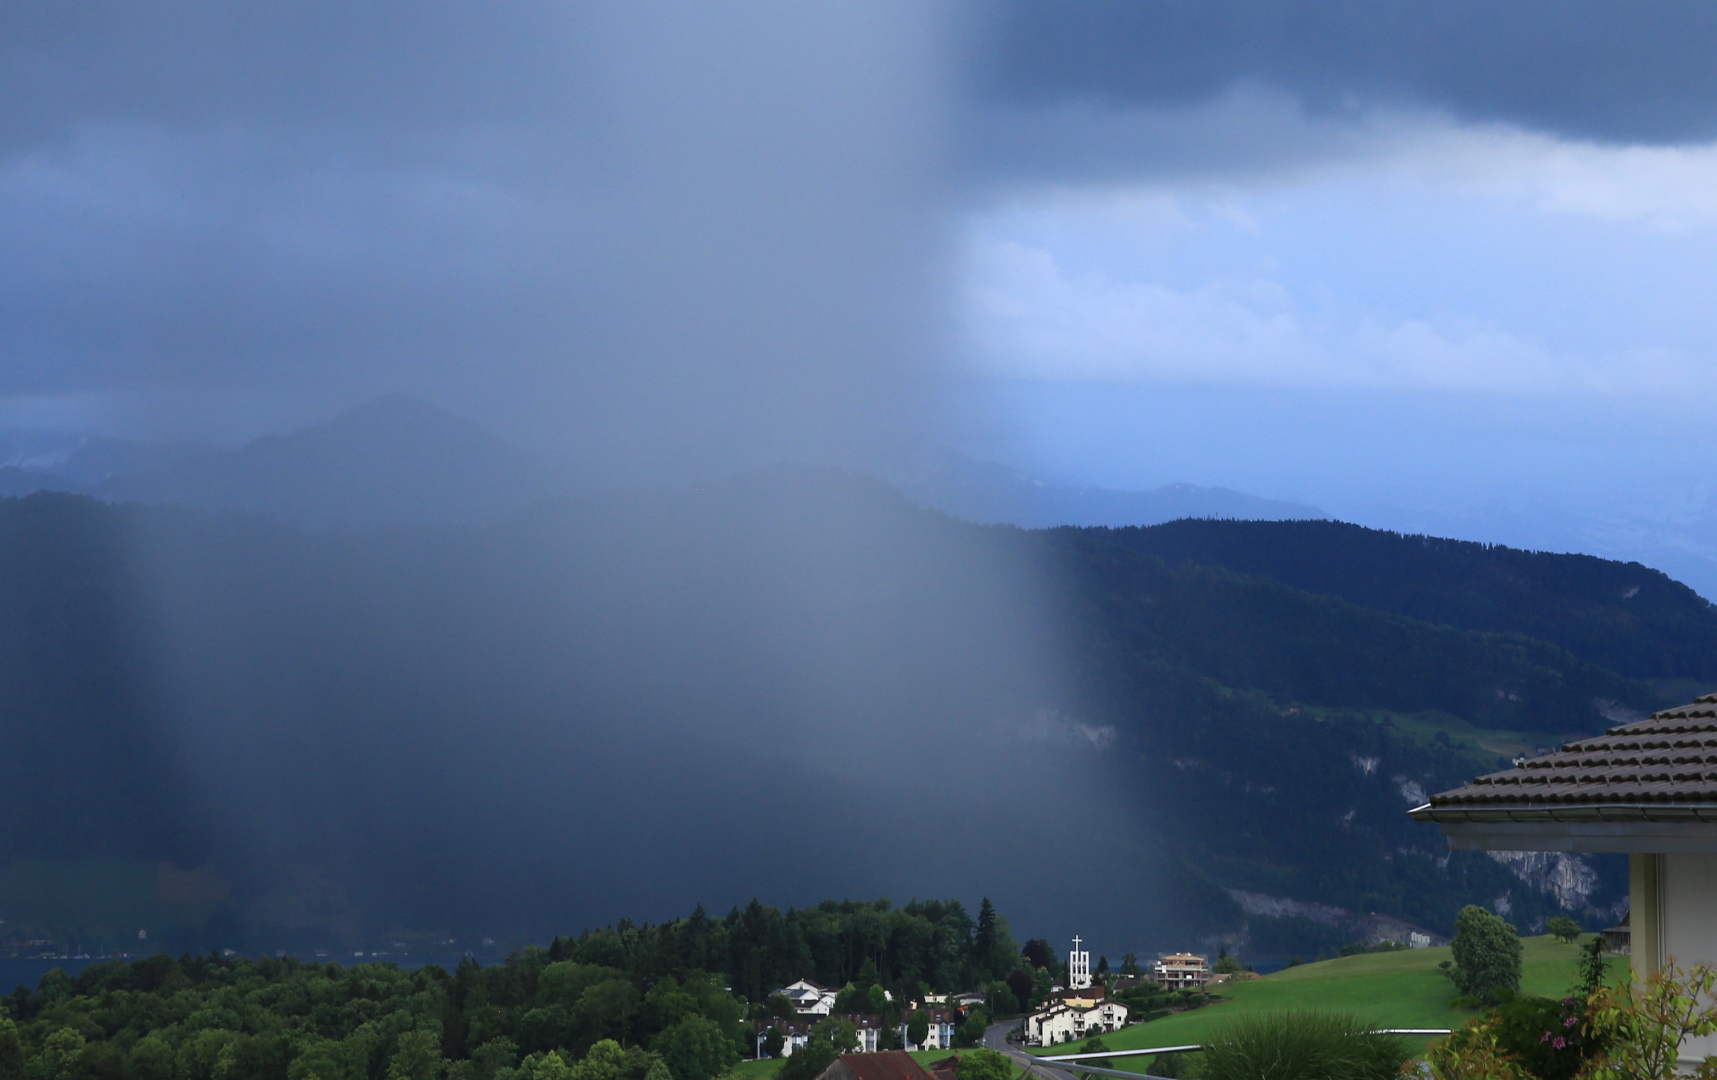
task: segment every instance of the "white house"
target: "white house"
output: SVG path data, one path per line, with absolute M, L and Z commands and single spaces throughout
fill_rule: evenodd
M 785 1020 L 775 1019 L 756 1021 L 753 1026 L 753 1049 L 761 1057 L 769 1028 L 774 1027 L 783 1033 L 783 1042 L 780 1057 L 789 1057 L 808 1043 L 811 1030 L 822 1017 L 810 1016 L 802 1019 Z M 854 1025 L 857 1044 L 853 1052 L 862 1053 L 876 1052 L 880 1044 L 880 1018 L 874 1015 L 848 1014 L 841 1017 Z
M 764 1021 L 756 1021 L 753 1026 L 753 1051 L 759 1059 L 764 1056 L 768 1030 L 772 1027 L 778 1029 L 783 1034 L 783 1045 L 779 1055 L 784 1058 L 791 1056 L 795 1051 L 804 1047 L 808 1041 L 812 1020 L 793 1020 L 771 1019 Z
M 1642 978 L 1671 958 L 1682 968 L 1698 963 L 1717 965 L 1717 768 L 1717 695 L 1706 695 L 1687 705 L 1653 714 L 1649 719 L 1609 729 L 1603 736 L 1570 742 L 1554 754 L 1519 762 L 1514 768 L 1477 778 L 1465 787 L 1437 794 L 1408 813 L 1413 819 L 1438 823 L 1451 849 L 1502 851 L 1625 852 L 1629 857 L 1631 965 Z M 1717 1035 L 1687 1040 L 1682 1047 L 1683 1061 L 1717 1055 Z
M 837 992 L 808 980 L 801 979 L 776 992 L 788 998 L 798 1016 L 823 1017 L 831 1014 L 836 998 Z
M 1104 997 L 1094 999 L 1068 996 L 1053 1002 L 1042 1010 L 1027 1017 L 1024 1024 L 1027 1045 L 1047 1046 L 1084 1039 L 1093 1035 L 1115 1031 L 1127 1023 L 1129 1008 L 1117 1000 Z
M 929 1021 L 926 1039 L 922 1044 L 914 1044 L 908 1041 L 907 1029 L 912 1010 L 908 1009 L 904 1015 L 899 1031 L 901 1045 L 909 1052 L 924 1050 L 944 1050 L 952 1048 L 955 1030 L 959 1020 L 958 1014 L 951 1010 L 925 1009 Z
M 857 1044 L 854 1053 L 874 1053 L 879 1049 L 880 1035 L 880 1017 L 851 1015 L 846 1018 L 854 1022 Z

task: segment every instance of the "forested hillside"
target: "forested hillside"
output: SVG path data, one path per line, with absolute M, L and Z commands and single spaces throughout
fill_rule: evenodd
M 1157 526 L 1100 530 L 1111 542 L 1156 556 L 1171 565 L 1190 562 L 1273 579 L 1294 587 L 1431 623 L 1487 632 L 1517 633 L 1554 643 L 1587 661 L 1634 678 L 1667 677 L 1717 679 L 1717 609 L 1686 586 L 1649 567 L 1586 556 L 1525 551 L 1501 546 L 1388 532 L 1335 521 L 1180 520 Z
M 558 502 L 484 527 L 397 527 L 310 533 L 262 519 L 103 504 L 63 494 L 0 501 L 0 690 L 0 911 L 11 926 L 100 947 L 149 925 L 178 945 L 293 949 L 483 933 L 542 941 L 567 921 L 764 897 L 781 905 L 837 890 L 875 895 L 992 893 L 1037 936 L 1078 928 L 1139 952 L 1220 933 L 1286 953 L 1337 945 L 1371 911 L 1442 929 L 1472 899 L 1507 905 L 1523 926 L 1566 905 L 1590 922 L 1608 919 L 1625 882 L 1601 859 L 1572 875 L 1582 888 L 1558 896 L 1484 855 L 1444 852 L 1439 836 L 1402 815 L 1416 798 L 1496 767 L 1503 756 L 1663 704 L 1649 685 L 1520 628 L 1433 622 L 1228 567 L 1150 554 L 1131 531 L 970 527 L 909 505 L 884 486 L 837 474 L 785 469 L 703 493 Z M 1500 607 L 1568 605 L 1567 575 L 1639 575 L 1635 569 L 1534 555 L 1541 586 L 1517 579 Z M 1641 642 L 1670 641 L 1692 615 L 1679 603 L 1629 609 Z M 1634 639 L 1613 630 L 1610 656 Z

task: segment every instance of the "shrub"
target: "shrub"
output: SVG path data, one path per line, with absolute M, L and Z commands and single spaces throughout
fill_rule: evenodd
M 1519 997 L 1506 1002 L 1494 1010 L 1492 1018 L 1498 1048 L 1511 1055 L 1527 1073 L 1539 1080 L 1571 1080 L 1597 1051 L 1601 1043 L 1587 1030 L 1584 1002 L 1572 997 L 1559 1000 L 1537 997 Z
M 1435 1080 L 1524 1080 L 1515 1056 L 1499 1045 L 1491 1016 L 1470 1021 L 1444 1039 L 1433 1042 L 1426 1050 L 1426 1062 Z
M 959 1080 L 1011 1080 L 1015 1071 L 1010 1059 L 997 1051 L 979 1048 L 959 1054 L 957 1072 Z
M 1148 1071 L 1154 1076 L 1170 1080 L 1181 1078 L 1192 1078 L 1202 1076 L 1201 1068 L 1202 1054 L 1195 1052 L 1177 1052 L 1177 1053 L 1155 1055 L 1152 1059 L 1152 1064 Z
M 1093 1036 L 1082 1045 L 1079 1053 L 1098 1053 L 1108 1051 L 1109 1047 L 1101 1037 Z M 1112 1060 L 1105 1058 L 1088 1061 L 1083 1064 L 1096 1068 L 1113 1068 Z
M 1397 1037 L 1370 1033 L 1368 1026 L 1353 1016 L 1323 1012 L 1285 1011 L 1241 1018 L 1223 1029 L 1203 1048 L 1200 1080 L 1395 1080 L 1410 1054 L 1404 1042 Z

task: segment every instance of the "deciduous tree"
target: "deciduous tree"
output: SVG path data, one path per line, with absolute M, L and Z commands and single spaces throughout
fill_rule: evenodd
M 1520 983 L 1522 946 L 1512 925 L 1481 907 L 1469 904 L 1457 914 L 1456 933 L 1451 943 L 1452 960 L 1440 965 L 1462 994 L 1487 1003 L 1494 1003 L 1503 996 L 1517 991 Z

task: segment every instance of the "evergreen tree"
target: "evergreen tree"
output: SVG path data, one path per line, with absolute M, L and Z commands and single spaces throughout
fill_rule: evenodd
M 972 945 L 973 963 L 981 978 L 988 978 L 990 974 L 989 964 L 996 941 L 996 912 L 989 898 L 984 896 L 981 901 L 975 936 Z

